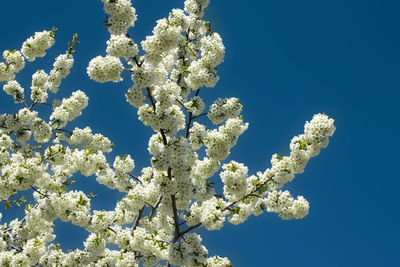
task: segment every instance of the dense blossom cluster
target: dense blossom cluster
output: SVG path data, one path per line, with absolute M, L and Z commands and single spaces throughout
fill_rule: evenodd
M 131 39 L 126 36 L 122 34 L 120 35 L 111 35 L 111 39 L 107 41 L 107 49 L 106 51 L 108 55 L 116 57 L 121 57 L 127 60 L 136 56 L 137 56 L 138 52 L 138 47 Z
M 24 90 L 18 82 L 14 80 L 10 80 L 12 81 L 8 81 L 3 87 L 3 90 L 9 95 L 13 96 L 14 98 L 14 102 L 16 103 L 21 102 L 24 98 Z
M 24 56 L 26 58 L 30 61 L 34 61 L 37 57 L 41 57 L 45 56 L 46 52 L 47 49 L 51 48 L 54 44 L 55 41 L 54 36 L 54 31 L 44 31 L 42 32 L 36 32 L 33 36 L 29 38 L 23 43 L 22 47 L 21 52 Z
M 54 120 L 53 124 L 57 124 L 59 128 L 66 126 L 67 122 L 72 120 L 81 115 L 81 111 L 87 106 L 88 102 L 88 98 L 83 91 L 78 90 L 74 92 L 70 98 L 64 98 L 60 106 L 55 107 L 53 112 L 50 117 L 50 120 Z
M 220 98 L 218 99 L 212 104 L 210 108 L 210 112 L 208 114 L 209 119 L 215 124 L 218 124 L 222 122 L 228 118 L 234 118 L 239 116 L 241 112 L 242 108 L 242 106 L 238 101 L 240 100 L 237 98 L 232 97 L 234 98 L 224 99 Z
M 135 175 L 135 162 L 130 155 L 117 156 L 110 161 L 106 155 L 113 145 L 109 139 L 87 127 L 70 130 L 65 127 L 77 117 L 88 104 L 88 98 L 83 91 L 74 91 L 70 97 L 48 104 L 48 90 L 56 94 L 62 80 L 69 74 L 74 62 L 71 45 L 66 53 L 57 57 L 49 74 L 40 69 L 32 75 L 30 105 L 21 86 L 14 77 L 25 65 L 25 58 L 31 61 L 44 55 L 54 42 L 54 30 L 37 33 L 25 42 L 21 50 L 3 52 L 5 62 L 0 63 L 0 81 L 6 81 L 2 90 L 24 106 L 15 114 L 0 114 L 0 201 L 8 207 L 13 203 L 21 205 L 25 199 L 14 200 L 16 192 L 32 190 L 33 202 L 25 205 L 25 217 L 0 224 L 0 266 L 139 266 L 168 266 L 231 267 L 230 259 L 210 255 L 198 234 L 190 232 L 202 226 L 209 230 L 219 230 L 228 222 L 236 225 L 244 222 L 251 215 L 259 215 L 265 211 L 277 213 L 282 219 L 300 219 L 308 214 L 309 204 L 303 196 L 293 198 L 289 191 L 280 189 L 297 174 L 303 172 L 308 161 L 326 147 L 335 130 L 334 121 L 325 114 L 316 114 L 310 122 L 305 123 L 304 133 L 292 138 L 289 156 L 272 155 L 270 168 L 251 176 L 245 164 L 233 160 L 225 162 L 239 138 L 248 128 L 241 115 L 242 107 L 237 98 L 219 98 L 207 107 L 206 99 L 199 96 L 204 87 L 214 87 L 218 80 L 217 67 L 224 59 L 225 49 L 219 34 L 211 31 L 210 25 L 201 18 L 210 0 L 185 0 L 184 9 L 173 9 L 167 18 L 158 20 L 152 34 L 138 45 L 129 37 L 128 30 L 136 22 L 136 14 L 130 0 L 102 0 L 107 17 L 105 24 L 111 36 L 107 43 L 106 56 L 97 56 L 90 61 L 87 70 L 88 76 L 96 82 L 121 81 L 121 72 L 131 72 L 133 83 L 125 95 L 128 102 L 136 108 L 139 120 L 155 131 L 148 141 L 148 151 L 151 155 L 150 164 Z M 73 179 L 79 175 L 94 176 L 99 184 L 119 191 L 123 196 L 115 205 L 113 210 L 94 210 L 91 204 L 92 195 L 79 190 L 72 190 Z M 65 252 L 60 245 L 55 244 L 54 223 L 57 218 L 84 228 L 88 233 L 83 248 Z M 34 108 L 43 103 L 53 109 L 45 120 Z M 222 191 L 214 183 L 221 185 Z
M 112 34 L 117 35 L 122 34 L 126 34 L 128 29 L 134 26 L 136 19 L 135 9 L 131 5 L 131 0 L 101 0 L 104 4 L 104 11 L 111 16 L 107 17 L 106 26 L 108 31 Z
M 48 84 L 47 82 L 49 78 L 48 74 L 43 70 L 37 70 L 32 76 L 31 95 L 31 99 L 36 102 L 41 103 L 45 103 L 48 97 L 47 88 L 48 90 Z
M 4 62 L 0 62 L 0 81 L 9 81 L 15 78 L 15 73 L 17 73 L 24 68 L 25 64 L 25 59 L 21 52 L 17 50 L 11 51 L 12 50 L 7 50 L 3 52 L 3 57 L 5 60 L 5 64 Z
M 119 58 L 114 56 L 107 55 L 106 57 L 99 56 L 95 58 L 90 61 L 87 70 L 88 75 L 95 81 L 103 83 L 108 81 L 112 81 L 117 82 L 122 80 L 120 75 L 124 68 Z
M 53 69 L 50 72 L 50 76 L 48 80 L 49 85 L 48 83 L 49 88 L 53 93 L 57 93 L 59 87 L 61 83 L 61 80 L 66 77 L 70 74 L 70 70 L 73 66 L 74 60 L 72 55 L 68 53 L 64 54 L 62 54 L 57 57 L 53 65 Z

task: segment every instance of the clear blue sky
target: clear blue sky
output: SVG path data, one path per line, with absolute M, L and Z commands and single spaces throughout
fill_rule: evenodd
M 326 1 L 314 0 L 242 1 L 212 0 L 205 14 L 226 45 L 226 57 L 219 69 L 220 81 L 215 88 L 204 88 L 201 93 L 209 104 L 217 97 L 237 96 L 244 106 L 243 117 L 251 125 L 231 152 L 230 158 L 248 165 L 251 174 L 266 170 L 272 153 L 287 154 L 292 136 L 302 133 L 304 122 L 311 119 L 313 113 L 325 113 L 336 119 L 337 130 L 327 149 L 310 161 L 304 174 L 298 175 L 287 187 L 295 195 L 304 195 L 311 204 L 310 213 L 305 219 L 297 221 L 283 221 L 274 214 L 265 213 L 238 226 L 227 224 L 221 231 L 209 232 L 200 230 L 211 255 L 227 256 L 235 266 L 313 267 L 362 266 L 398 266 L 400 249 L 399 208 L 400 179 L 397 169 L 399 162 L 399 138 L 400 40 L 400 2 L 392 0 L 346 0 Z M 66 43 L 76 31 L 81 41 L 73 70 L 60 89 L 60 96 L 70 96 L 72 91 L 83 89 L 90 98 L 88 107 L 72 127 L 87 125 L 109 137 L 116 145 L 112 155 L 131 153 L 139 169 L 149 164 L 147 141 L 152 132 L 137 120 L 136 111 L 123 99 L 130 82 L 129 74 L 121 83 L 97 84 L 86 76 L 86 67 L 90 59 L 98 55 L 105 55 L 106 41 L 109 35 L 103 26 L 104 14 L 101 1 L 70 1 L 37 0 L 33 1 L 2 1 L 0 50 L 20 48 L 23 41 L 36 31 L 58 27 L 55 46 L 50 50 L 47 57 L 29 65 L 17 78 L 28 91 L 31 75 L 38 67 L 50 71 L 54 57 L 66 50 Z M 137 8 L 138 20 L 130 34 L 139 43 L 153 29 L 156 20 L 165 17 L 172 8 L 183 8 L 183 0 L 135 0 L 133 5 Z M 78 185 L 100 195 L 93 203 L 94 208 L 112 209 L 120 196 L 95 185 L 94 178 L 78 179 Z M 55 241 L 65 243 L 66 248 L 80 247 L 84 237 L 78 228 L 58 221 L 56 230 L 59 235 Z M 0 113 L 14 112 L 11 97 L 0 91 Z

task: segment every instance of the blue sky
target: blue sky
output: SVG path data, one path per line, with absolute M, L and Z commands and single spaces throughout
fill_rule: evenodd
M 227 225 L 220 231 L 210 232 L 199 230 L 211 255 L 227 256 L 235 266 L 270 266 L 279 267 L 302 266 L 397 266 L 400 249 L 399 210 L 400 177 L 396 170 L 399 163 L 399 132 L 400 44 L 400 32 L 399 1 L 347 0 L 326 1 L 308 0 L 256 1 L 212 1 L 206 11 L 206 18 L 211 21 L 213 30 L 220 33 L 226 47 L 225 61 L 219 68 L 220 81 L 215 88 L 205 88 L 200 91 L 209 105 L 217 97 L 238 97 L 244 106 L 243 118 L 251 124 L 248 131 L 240 137 L 229 158 L 247 164 L 251 174 L 268 169 L 272 153 L 286 155 L 289 151 L 288 145 L 292 137 L 303 132 L 304 121 L 311 120 L 313 114 L 324 112 L 335 119 L 337 130 L 327 149 L 310 161 L 304 173 L 298 176 L 286 187 L 295 195 L 302 195 L 311 202 L 310 213 L 305 219 L 297 221 L 283 221 L 274 214 L 265 213 L 238 226 Z M 109 36 L 102 23 L 105 18 L 101 1 L 61 1 L 38 0 L 34 1 L 2 1 L 0 50 L 20 48 L 24 40 L 35 32 L 58 27 L 55 46 L 49 51 L 48 56 L 29 65 L 17 78 L 28 91 L 31 75 L 38 67 L 49 71 L 54 57 L 65 51 L 67 42 L 76 31 L 81 42 L 72 72 L 60 89 L 59 97 L 68 96 L 75 90 L 84 90 L 89 97 L 89 105 L 71 127 L 87 125 L 109 137 L 116 145 L 112 155 L 131 154 L 139 168 L 148 165 L 147 141 L 152 132 L 138 121 L 135 109 L 125 102 L 124 94 L 130 85 L 129 75 L 124 77 L 124 82 L 99 84 L 92 81 L 86 76 L 86 67 L 90 59 L 98 55 L 105 55 L 105 43 Z M 137 43 L 152 31 L 156 20 L 167 16 L 171 8 L 183 8 L 183 0 L 137 0 L 132 2 L 137 9 L 138 21 L 130 33 Z M 99 195 L 93 208 L 111 209 L 120 195 L 97 186 L 93 178 L 79 179 L 78 185 Z M 57 222 L 57 242 L 64 243 L 66 248 L 80 247 L 85 234 L 69 224 Z M 0 113 L 16 111 L 11 98 L 0 91 Z

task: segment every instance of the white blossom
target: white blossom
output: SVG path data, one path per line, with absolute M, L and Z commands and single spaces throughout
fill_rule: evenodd
M 61 80 L 69 75 L 74 62 L 73 56 L 71 54 L 65 53 L 67 54 L 62 54 L 57 57 L 53 65 L 53 69 L 50 71 L 50 75 L 48 81 L 48 85 L 50 90 L 54 93 L 56 93 L 61 83 Z
M 44 121 L 38 118 L 37 118 L 32 122 L 31 129 L 34 136 L 35 141 L 36 141 L 39 143 L 44 143 L 48 142 L 51 137 L 52 131 L 51 127 Z
M 13 80 L 12 81 L 8 81 L 3 87 L 3 89 L 7 94 L 12 96 L 14 97 L 14 101 L 15 103 L 22 102 L 24 98 L 24 90 L 17 81 Z
M 92 134 L 92 130 L 88 127 L 87 127 L 83 129 L 77 128 L 75 128 L 72 134 L 67 140 L 70 144 L 74 145 L 78 145 L 82 144 L 83 148 L 88 149 L 86 150 L 96 151 L 98 150 L 104 152 L 109 152 L 112 150 L 111 146 L 112 144 L 110 140 L 106 137 L 100 134 Z
M 116 157 L 114 162 L 113 165 L 114 169 L 117 171 L 125 173 L 128 173 L 132 171 L 135 165 L 134 166 L 134 162 L 130 155 L 127 155 L 122 158 L 119 156 Z
M 39 70 L 32 75 L 31 96 L 31 100 L 41 103 L 42 103 L 46 102 L 48 95 L 47 91 L 48 87 L 48 79 L 49 77 L 47 73 L 42 70 Z
M 278 213 L 281 218 L 286 220 L 295 218 L 296 219 L 300 219 L 307 215 L 309 210 L 309 203 L 304 197 L 300 196 L 295 200 L 288 191 L 278 191 L 274 190 L 267 194 L 269 195 L 264 200 L 268 212 L 273 212 Z
M 12 65 L 13 66 L 13 70 L 16 74 L 17 73 L 25 67 L 25 59 L 21 52 L 18 50 L 12 50 L 14 51 L 9 50 L 5 50 L 3 53 L 3 57 L 8 65 Z
M 112 34 L 116 35 L 121 34 L 125 34 L 129 28 L 134 26 L 136 19 L 135 9 L 131 5 L 131 0 L 102 0 L 104 4 L 104 11 L 111 16 L 107 20 L 106 26 L 108 31 Z
M 204 111 L 205 105 L 203 101 L 199 96 L 192 97 L 190 101 L 185 103 L 185 105 L 186 109 L 194 115 L 199 115 Z
M 54 123 L 60 127 L 64 127 L 68 122 L 73 120 L 77 117 L 81 115 L 81 111 L 87 106 L 88 102 L 88 98 L 84 92 L 79 90 L 74 92 L 70 98 L 64 98 L 60 106 L 56 107 L 50 117 L 50 120 L 54 120 Z
M 34 61 L 37 57 L 41 57 L 45 56 L 46 52 L 46 50 L 53 46 L 55 41 L 54 36 L 54 31 L 45 31 L 41 32 L 37 32 L 31 37 L 30 37 L 23 43 L 21 51 L 24 56 L 30 61 Z
M 242 164 L 234 161 L 232 161 L 228 164 L 224 164 L 222 167 L 224 171 L 220 173 L 221 179 L 224 184 L 224 194 L 226 198 L 232 201 L 238 200 L 242 197 L 247 193 L 247 182 L 246 180 L 247 176 L 248 168 Z
M 137 108 L 138 108 L 145 104 L 144 103 L 143 100 L 147 99 L 146 98 L 146 96 L 144 95 L 141 87 L 136 85 L 133 85 L 128 91 L 125 96 L 126 96 L 127 103 L 128 102 L 133 106 Z
M 107 42 L 107 49 L 106 51 L 108 55 L 116 57 L 121 57 L 127 60 L 136 56 L 137 56 L 138 52 L 138 47 L 133 41 L 133 40 L 127 37 L 123 34 L 119 34 L 121 35 L 111 35 L 111 37 Z
M 242 109 L 242 104 L 238 103 L 239 99 L 237 98 L 232 98 L 226 99 L 228 98 L 221 99 L 223 98 L 218 98 L 211 106 L 208 115 L 209 119 L 215 124 L 218 124 L 222 122 L 228 118 L 233 118 L 238 117 Z
M 0 62 L 0 82 L 3 81 L 9 81 L 14 79 L 15 77 L 15 68 L 14 66 L 10 64 L 6 64 L 2 62 Z
M 103 57 L 99 56 L 93 59 L 89 62 L 89 66 L 87 68 L 87 72 L 90 78 L 98 82 L 103 83 L 109 81 L 118 82 L 122 80 L 120 75 L 124 68 L 119 58 L 113 56 L 107 55 L 109 56 Z

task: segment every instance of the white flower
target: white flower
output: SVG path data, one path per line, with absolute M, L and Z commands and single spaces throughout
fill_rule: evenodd
M 42 70 L 37 70 L 32 76 L 31 95 L 31 99 L 34 101 L 41 103 L 45 103 L 48 96 L 47 92 L 48 86 L 49 88 L 48 81 L 49 77 L 47 73 Z
M 225 258 L 222 258 L 218 256 L 213 256 L 215 257 L 208 258 L 207 261 L 207 267 L 231 267 L 233 266 L 230 262 L 228 258 L 224 257 Z
M 104 11 L 110 15 L 106 23 L 107 30 L 112 34 L 117 35 L 121 34 L 125 34 L 129 28 L 134 26 L 136 19 L 135 9 L 131 5 L 131 0 L 102 0 L 104 3 Z
M 130 155 L 127 155 L 122 158 L 118 156 L 115 159 L 113 166 L 117 172 L 128 173 L 132 171 L 134 168 L 134 162 Z
M 22 102 L 24 98 L 24 90 L 17 81 L 13 80 L 12 81 L 8 81 L 3 87 L 3 89 L 7 94 L 12 96 L 14 97 L 14 101 L 15 103 Z
M 122 57 L 127 60 L 134 57 L 138 54 L 138 49 L 137 45 L 133 42 L 133 40 L 127 37 L 123 34 L 119 34 L 121 35 L 111 35 L 111 39 L 107 41 L 107 49 L 106 51 L 108 55 L 116 57 Z
M 133 85 L 128 91 L 125 96 L 126 96 L 126 100 L 133 106 L 138 108 L 145 104 L 144 103 L 143 101 L 146 97 L 143 93 L 142 88 L 136 85 Z
M 200 40 L 201 44 L 201 50 L 202 62 L 205 66 L 209 65 L 210 66 L 216 66 L 220 64 L 224 60 L 225 48 L 222 42 L 222 40 L 219 34 L 217 33 L 213 33 L 209 35 L 204 37 Z
M 227 98 L 221 99 L 223 98 L 219 98 L 210 106 L 210 110 L 208 114 L 209 119 L 215 124 L 218 124 L 222 122 L 228 118 L 234 118 L 239 116 L 242 109 L 242 105 L 238 102 L 240 100 L 237 98 L 231 97 L 233 98 Z
M 225 220 L 225 217 L 228 213 L 228 211 L 223 211 L 222 209 L 225 205 L 224 201 L 215 197 L 212 198 L 208 200 L 207 200 L 202 203 L 202 213 L 200 219 L 204 226 L 208 230 L 218 230 L 222 227 Z
M 88 237 L 84 242 L 85 249 L 93 253 L 97 256 L 97 255 L 100 256 L 104 251 L 106 247 L 106 243 L 103 237 L 98 233 L 91 233 Z
M 92 130 L 88 127 L 87 127 L 83 129 L 77 128 L 75 128 L 71 136 L 67 140 L 70 144 L 75 145 L 83 144 L 84 148 L 92 151 L 96 151 L 98 150 L 104 152 L 109 152 L 112 150 L 111 147 L 111 141 L 106 137 L 100 134 L 92 134 Z
M 309 206 L 309 202 L 303 198 L 305 197 L 299 196 L 295 201 L 289 192 L 290 191 L 278 191 L 274 190 L 269 192 L 267 196 L 264 200 L 268 212 L 273 212 L 277 213 L 282 219 L 287 220 L 295 218 L 296 219 L 300 219 L 304 217 L 308 214 Z
M 48 80 L 48 85 L 50 90 L 55 94 L 58 90 L 59 85 L 60 87 L 61 79 L 62 79 L 68 76 L 73 65 L 74 61 L 73 56 L 70 54 L 60 54 L 55 60 L 54 65 L 53 63 L 53 68 L 50 72 L 50 76 Z
M 20 51 L 16 50 L 10 51 L 12 50 L 5 50 L 3 53 L 3 57 L 8 65 L 12 65 L 13 67 L 13 71 L 16 73 L 23 69 L 25 66 L 25 59 Z
M 185 76 L 185 81 L 188 86 L 194 90 L 196 90 L 203 86 L 210 87 L 214 87 L 217 82 L 218 82 L 219 78 L 216 73 L 216 68 L 208 65 L 200 59 L 192 62 L 188 69 L 189 74 L 186 78 Z
M 185 103 L 184 106 L 185 104 L 186 109 L 194 115 L 200 115 L 204 110 L 205 105 L 203 101 L 199 96 L 192 97 L 190 101 Z
M 159 68 L 155 68 L 153 65 L 145 63 L 147 64 L 144 64 L 140 67 L 139 67 L 135 65 L 133 68 L 133 73 L 131 77 L 132 81 L 136 84 L 134 85 L 144 88 L 159 84 L 162 76 L 163 74 L 161 69 Z
M 222 167 L 224 171 L 220 173 L 221 179 L 224 184 L 224 194 L 228 200 L 233 201 L 239 200 L 241 198 L 246 194 L 247 190 L 247 182 L 246 180 L 247 176 L 248 168 L 242 164 L 234 161 L 232 161 L 228 164 L 224 164 Z
M 151 54 L 160 54 L 168 51 L 172 49 L 177 47 L 180 38 L 182 38 L 180 32 L 181 34 L 182 28 L 179 26 L 175 26 L 166 19 L 162 19 L 157 21 L 157 25 L 153 30 L 153 36 L 147 36 L 145 41 L 142 41 L 141 44 L 143 50 Z
M 15 67 L 11 64 L 6 64 L 2 62 L 0 62 L 0 82 L 3 81 L 9 81 L 14 79 L 15 77 Z
M 51 137 L 52 130 L 50 126 L 47 123 L 42 120 L 38 118 L 35 118 L 31 126 L 31 129 L 34 136 L 35 141 L 36 141 L 39 143 L 44 143 L 48 142 Z
M 87 72 L 90 78 L 98 82 L 103 83 L 109 81 L 118 82 L 122 80 L 120 75 L 124 68 L 119 58 L 113 56 L 109 56 L 104 57 L 98 56 L 94 58 L 89 62 L 89 66 L 87 68 Z
M 208 6 L 209 2 L 209 0 L 186 0 L 185 3 L 185 11 L 190 14 L 194 14 L 199 17 L 202 17 L 204 13 L 204 9 Z
M 54 120 L 54 123 L 60 127 L 64 127 L 68 122 L 73 120 L 77 117 L 81 115 L 81 111 L 87 106 L 88 102 L 88 98 L 84 92 L 79 90 L 74 92 L 70 98 L 64 98 L 61 105 L 55 108 L 53 112 L 50 117 L 50 120 Z
M 23 43 L 21 51 L 24 56 L 30 61 L 34 61 L 37 57 L 41 57 L 45 56 L 46 52 L 46 50 L 53 46 L 54 42 L 55 42 L 54 37 L 54 31 L 44 31 L 42 32 L 36 32 L 33 36 L 29 38 Z
M 306 122 L 304 129 L 305 129 L 304 132 L 308 139 L 313 143 L 317 143 L 320 147 L 324 148 L 328 145 L 329 141 L 329 137 L 333 135 L 334 131 L 335 131 L 334 120 L 328 117 L 327 115 L 323 114 L 315 114 L 312 119 L 311 122 Z
M 192 127 L 190 129 L 190 136 L 189 138 L 191 146 L 194 150 L 200 149 L 205 143 L 205 141 L 207 138 L 208 133 L 207 132 L 205 129 L 205 126 L 200 124 L 196 122 L 194 122 Z
M 288 157 L 281 157 L 277 154 L 274 154 L 271 160 L 272 167 L 270 170 L 270 175 L 273 175 L 273 180 L 277 183 L 275 187 L 281 187 L 286 183 L 291 181 L 294 177 L 294 170 L 292 158 Z

